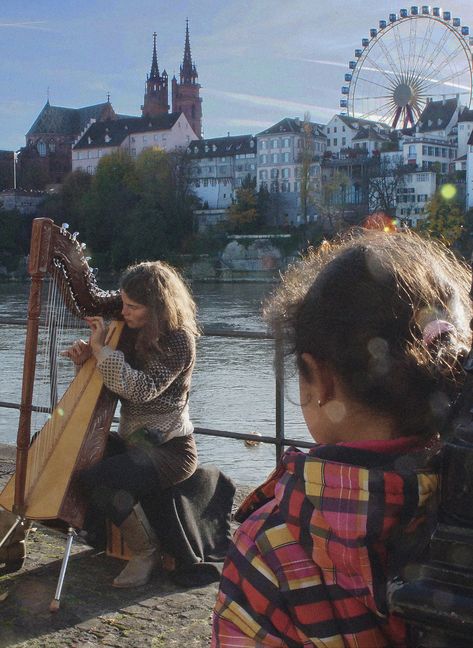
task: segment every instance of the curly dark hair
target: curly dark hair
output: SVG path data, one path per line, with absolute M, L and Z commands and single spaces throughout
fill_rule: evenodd
M 334 243 L 324 243 L 287 271 L 281 285 L 265 304 L 264 315 L 275 335 L 281 337 L 289 353 L 295 354 L 298 369 L 306 379 L 311 379 L 301 354 L 310 353 L 314 359 L 328 363 L 340 378 L 351 398 L 394 421 L 401 435 L 431 435 L 439 429 L 462 375 L 461 362 L 469 348 L 471 339 L 470 322 L 472 311 L 469 295 L 470 270 L 443 245 L 410 232 L 390 234 L 365 230 L 356 231 Z M 453 331 L 438 338 L 433 345 L 425 345 L 423 331 L 428 322 L 442 319 L 454 325 Z

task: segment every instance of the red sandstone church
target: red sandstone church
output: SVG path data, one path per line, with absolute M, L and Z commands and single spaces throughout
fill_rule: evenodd
M 153 47 L 151 69 L 147 77 L 141 118 L 117 114 L 112 107 L 109 96 L 106 102 L 80 108 L 68 108 L 50 105 L 49 99 L 26 135 L 26 145 L 20 152 L 20 167 L 22 175 L 31 179 L 28 184 L 41 186 L 51 183 L 61 183 L 66 175 L 72 170 L 72 148 L 80 143 L 82 153 L 89 146 L 96 149 L 100 138 L 104 149 L 110 142 L 110 133 L 126 132 L 131 138 L 130 128 L 135 133 L 160 133 L 159 146 L 167 149 L 166 140 L 170 145 L 175 141 L 173 127 L 189 131 L 178 145 L 183 145 L 202 136 L 202 102 L 197 70 L 192 60 L 189 35 L 188 21 L 186 27 L 183 62 L 180 66 L 179 80 L 174 76 L 171 82 L 172 109 L 170 113 L 168 79 L 167 71 L 159 72 L 156 40 L 157 34 L 153 33 Z M 166 137 L 168 129 L 170 135 Z

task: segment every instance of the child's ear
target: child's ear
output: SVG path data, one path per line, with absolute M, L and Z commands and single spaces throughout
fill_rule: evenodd
M 335 398 L 335 379 L 333 371 L 326 362 L 317 360 L 309 353 L 302 353 L 302 359 L 306 366 L 308 375 L 306 381 L 312 385 L 317 394 L 317 399 L 320 403 L 321 406 Z

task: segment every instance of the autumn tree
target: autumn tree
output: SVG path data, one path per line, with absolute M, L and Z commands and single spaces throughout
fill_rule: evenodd
M 432 236 L 441 240 L 449 246 L 453 246 L 462 236 L 465 223 L 465 217 L 458 203 L 453 199 L 447 199 L 443 197 L 440 191 L 437 191 L 432 198 L 426 205 L 425 209 L 427 214 L 425 220 L 418 222 L 417 229 L 422 232 L 427 232 Z
M 236 190 L 236 200 L 228 209 L 228 222 L 229 228 L 234 232 L 243 233 L 256 232 L 262 223 L 262 216 L 259 207 L 259 203 L 258 194 L 256 190 L 256 179 L 248 175 L 243 179 L 241 187 Z

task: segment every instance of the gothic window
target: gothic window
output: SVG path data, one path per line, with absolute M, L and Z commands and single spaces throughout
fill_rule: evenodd
M 52 153 L 54 153 L 56 149 L 56 144 L 54 140 L 50 140 L 49 145 L 49 151 Z
M 41 140 L 39 140 L 37 144 L 37 149 L 40 156 L 42 157 L 46 156 L 46 153 L 47 151 L 45 142 Z

